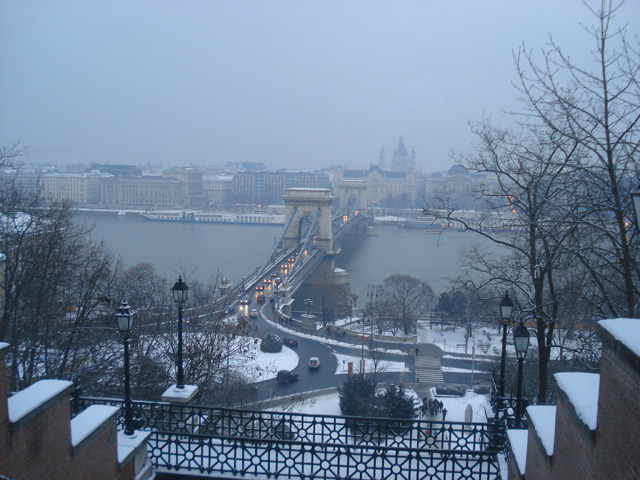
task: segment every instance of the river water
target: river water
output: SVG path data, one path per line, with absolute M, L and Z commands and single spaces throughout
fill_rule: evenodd
M 193 278 L 206 281 L 218 272 L 235 282 L 240 282 L 264 262 L 273 249 L 275 239 L 281 235 L 284 226 L 233 225 L 147 221 L 135 213 L 122 216 L 111 214 L 78 213 L 77 219 L 88 224 L 94 224 L 93 238 L 101 241 L 129 267 L 141 262 L 148 262 L 154 265 L 159 273 L 174 278 L 184 270 Z M 449 280 L 463 272 L 459 264 L 460 251 L 474 244 L 488 242 L 468 232 L 449 231 L 441 235 L 415 229 L 403 229 L 396 226 L 377 226 L 377 236 L 347 236 L 343 238 L 341 253 L 336 261 L 336 266 L 349 271 L 352 291 L 361 299 L 366 299 L 367 285 L 380 284 L 388 275 L 405 274 L 427 281 L 437 295 L 448 289 Z

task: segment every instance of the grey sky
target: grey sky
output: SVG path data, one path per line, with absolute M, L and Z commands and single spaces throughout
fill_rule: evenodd
M 30 148 L 33 162 L 92 162 L 220 165 L 229 161 L 261 161 L 274 168 L 312 168 L 336 165 L 363 167 L 376 162 L 382 145 L 389 160 L 401 134 L 408 149 L 415 146 L 418 167 L 430 173 L 451 166 L 450 152 L 468 149 L 472 140 L 467 122 L 486 113 L 499 118 L 501 109 L 517 109 L 512 51 L 524 41 L 533 49 L 544 45 L 550 33 L 575 58 L 587 58 L 591 42 L 578 24 L 594 22 L 579 0 L 346 1 L 29 1 L 3 0 L 0 6 L 0 146 L 19 141 Z M 633 1 L 622 10 L 632 33 L 636 33 L 640 2 Z

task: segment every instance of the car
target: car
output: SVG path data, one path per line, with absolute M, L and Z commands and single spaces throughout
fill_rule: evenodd
M 248 296 L 244 296 L 240 301 L 240 304 L 245 305 L 249 305 L 250 303 L 250 298 Z
M 277 277 L 278 275 L 276 271 L 272 271 L 270 274 L 270 277 Z
M 258 310 L 254 308 L 255 309 L 251 309 L 250 314 L 249 313 L 250 318 L 257 318 L 259 315 Z
M 264 303 L 266 300 L 266 298 L 264 294 L 261 294 L 257 296 L 257 302 L 262 303 Z
M 272 281 L 270 277 L 266 277 L 263 279 L 263 283 L 268 284 L 270 284 Z
M 319 357 L 317 357 L 313 356 L 315 357 L 310 357 L 309 362 L 308 364 L 309 368 L 317 369 L 320 365 L 320 361 Z
M 280 370 L 277 374 L 277 383 L 280 384 L 287 384 L 291 382 L 297 381 L 299 377 L 298 374 L 293 373 L 287 370 Z
M 290 257 L 286 260 L 290 263 L 294 263 L 295 261 L 295 257 Z
M 298 342 L 296 339 L 289 337 L 285 337 L 283 338 L 282 339 L 282 344 L 289 347 L 296 348 L 298 347 Z
M 282 282 L 282 280 L 278 277 L 277 276 L 274 280 L 274 284 L 276 285 L 280 285 Z
M 260 284 L 255 287 L 255 289 L 258 291 L 264 291 L 264 285 Z
M 230 305 L 224 309 L 224 313 L 225 315 L 229 315 L 236 312 L 236 307 L 232 305 Z

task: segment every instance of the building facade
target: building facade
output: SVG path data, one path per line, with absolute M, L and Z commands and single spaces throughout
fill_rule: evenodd
M 190 168 L 173 168 L 168 170 L 164 170 L 161 175 L 165 178 L 172 178 L 180 181 L 180 198 L 179 205 L 191 208 L 201 208 L 207 203 L 205 199 L 203 187 L 203 175 L 201 171 Z
M 169 178 L 153 176 L 141 176 L 139 177 L 111 177 L 103 180 L 101 186 L 100 203 L 105 206 L 116 208 L 124 207 L 159 208 L 172 208 L 181 206 L 182 190 L 182 183 L 174 178 Z
M 364 181 L 367 187 L 366 194 L 369 207 L 387 207 L 412 208 L 416 206 L 417 199 L 416 176 L 412 168 L 405 172 L 384 171 L 376 165 L 366 169 L 338 169 L 334 178 L 334 194 L 339 197 L 342 195 L 340 184 L 344 181 L 350 181 L 359 180 Z
M 233 175 L 203 175 L 203 192 L 205 199 L 209 206 L 218 206 L 227 205 L 232 201 L 233 181 Z
M 483 190 L 492 189 L 496 186 L 496 179 L 485 174 L 471 174 L 463 166 L 455 165 L 444 173 L 435 173 L 425 178 L 424 201 L 430 208 L 449 208 L 457 210 L 483 210 L 487 207 L 480 199 L 480 194 Z
M 233 177 L 232 192 L 233 202 L 242 203 L 261 204 L 265 205 L 282 203 L 282 197 L 288 188 L 332 188 L 327 174 L 317 172 L 280 170 L 275 172 L 267 171 L 247 171 L 237 172 Z

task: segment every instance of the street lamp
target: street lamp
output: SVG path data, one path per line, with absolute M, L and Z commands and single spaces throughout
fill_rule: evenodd
M 178 281 L 172 286 L 172 293 L 174 301 L 178 309 L 178 347 L 177 370 L 177 388 L 182 389 L 184 388 L 184 378 L 182 353 L 183 349 L 182 332 L 182 323 L 183 311 L 188 295 L 188 286 L 182 279 L 180 275 Z
M 134 432 L 132 418 L 132 407 L 131 402 L 130 379 L 129 354 L 129 334 L 132 328 L 135 311 L 130 306 L 124 298 L 115 315 L 118 329 L 122 337 L 124 346 L 125 391 L 125 424 L 124 433 L 131 436 Z
M 500 369 L 499 392 L 501 399 L 504 398 L 505 382 L 505 359 L 506 355 L 507 329 L 508 323 L 510 322 L 513 310 L 513 303 L 508 294 L 506 292 L 500 304 L 500 312 L 502 328 L 502 345 Z
M 529 331 L 521 322 L 514 330 L 513 337 L 514 335 L 514 342 L 518 364 L 517 392 L 516 415 L 516 422 L 515 424 L 516 428 L 520 428 L 521 424 L 522 408 L 523 398 L 522 400 L 523 376 L 523 363 L 528 347 L 530 339 Z
M 636 224 L 640 229 L 640 182 L 630 193 L 634 210 Z

